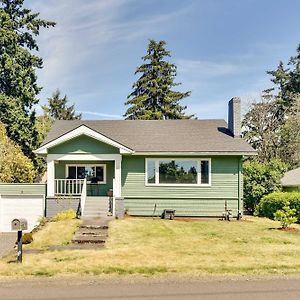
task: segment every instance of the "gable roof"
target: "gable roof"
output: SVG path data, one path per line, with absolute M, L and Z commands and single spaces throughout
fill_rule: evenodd
M 82 126 L 84 126 L 91 130 L 131 150 L 136 153 L 156 153 L 160 152 L 171 153 L 191 152 L 212 153 L 225 152 L 234 153 L 255 154 L 256 152 L 250 145 L 241 138 L 233 137 L 231 133 L 227 128 L 227 123 L 223 120 L 106 120 L 92 121 L 74 120 L 70 121 L 62 120 L 57 120 L 54 124 L 46 138 L 39 149 L 48 147 L 54 141 Z
M 296 168 L 296 169 L 286 172 L 281 181 L 282 186 L 287 186 L 285 187 L 292 186 L 300 186 L 300 168 Z

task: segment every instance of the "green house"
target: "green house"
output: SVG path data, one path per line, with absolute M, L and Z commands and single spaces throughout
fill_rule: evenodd
M 79 199 L 83 216 L 95 216 L 110 212 L 116 216 L 123 209 L 130 215 L 145 216 L 160 215 L 164 209 L 174 209 L 177 216 L 220 216 L 224 211 L 225 203 L 235 216 L 243 209 L 242 180 L 242 156 L 254 155 L 255 151 L 240 137 L 240 98 L 233 98 L 229 103 L 228 124 L 223 120 L 113 120 L 85 121 L 81 120 L 67 121 L 56 121 L 45 140 L 36 153 L 47 158 L 47 199 L 64 198 L 68 196 Z

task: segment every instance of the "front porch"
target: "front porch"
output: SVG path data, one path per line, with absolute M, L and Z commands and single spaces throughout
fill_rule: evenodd
M 76 197 L 80 199 L 81 214 L 84 215 L 87 199 L 95 198 L 95 200 L 100 199 L 107 199 L 107 209 L 106 213 L 110 211 L 114 216 L 114 204 L 115 198 L 121 196 L 121 155 L 115 154 L 104 154 L 100 155 L 94 154 L 50 154 L 47 158 L 47 198 L 57 198 Z

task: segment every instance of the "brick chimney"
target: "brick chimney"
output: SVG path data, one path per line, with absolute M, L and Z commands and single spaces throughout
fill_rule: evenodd
M 240 97 L 235 97 L 231 99 L 228 104 L 228 129 L 230 130 L 234 137 L 240 137 L 241 135 L 241 102 Z

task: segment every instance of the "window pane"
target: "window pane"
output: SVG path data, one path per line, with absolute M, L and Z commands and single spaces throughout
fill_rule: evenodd
M 201 161 L 201 183 L 204 184 L 209 184 L 209 161 Z
M 147 177 L 148 175 L 147 182 L 150 183 L 155 183 L 155 160 L 147 160 Z
M 77 179 L 84 179 L 85 177 L 85 167 L 83 166 L 78 166 L 77 169 Z
M 91 179 L 95 177 L 95 167 L 87 166 L 83 167 L 85 168 L 85 178 L 88 180 L 86 181 L 91 181 Z
M 103 182 L 104 180 L 104 168 L 101 166 L 97 166 L 96 169 L 96 175 L 97 181 Z
M 172 184 L 197 184 L 197 161 L 189 160 L 163 160 L 159 162 L 159 183 Z
M 74 166 L 69 166 L 68 169 L 68 178 L 66 179 L 76 179 L 76 167 Z

